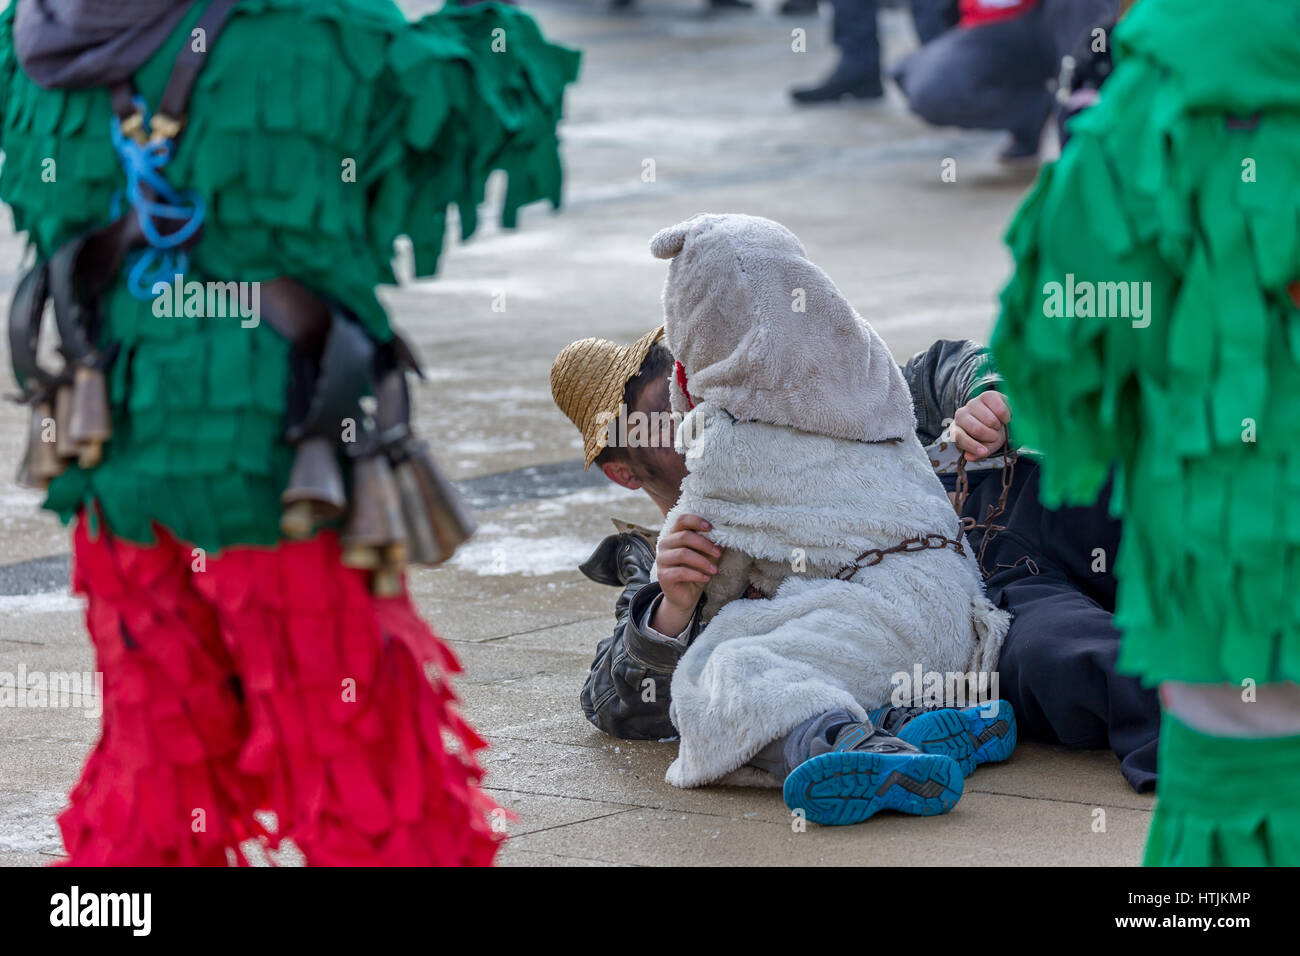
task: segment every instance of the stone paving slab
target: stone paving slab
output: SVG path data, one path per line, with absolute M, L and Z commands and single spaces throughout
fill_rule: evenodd
M 1090 815 L 1071 805 L 974 793 L 965 796 L 950 814 L 925 819 L 885 813 L 858 827 L 810 827 L 796 832 L 789 819 L 769 821 L 752 814 L 730 817 L 673 810 L 639 809 L 516 837 L 511 851 L 538 851 L 576 856 L 582 859 L 645 865 L 840 865 L 844 866 L 975 865 L 1112 865 L 1117 855 L 1139 855 L 1150 818 L 1146 812 L 1113 808 L 1106 813 L 1107 832 L 1092 833 Z

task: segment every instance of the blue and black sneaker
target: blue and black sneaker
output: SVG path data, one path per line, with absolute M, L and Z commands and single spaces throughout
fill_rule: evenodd
M 797 766 L 784 782 L 783 797 L 791 811 L 801 811 L 809 821 L 825 825 L 847 825 L 861 822 L 886 809 L 914 815 L 935 815 L 945 813 L 958 803 L 963 790 L 963 775 L 957 763 L 944 755 L 923 753 L 910 744 L 877 731 L 870 723 L 847 726 L 837 737 L 835 750 L 812 758 Z
M 1017 742 L 1017 729 L 1014 711 L 1009 701 L 1001 700 L 962 709 L 883 708 L 868 715 L 873 722 L 928 754 L 942 754 L 957 761 L 964 775 L 970 775 L 980 764 L 1003 761 L 1010 756 Z

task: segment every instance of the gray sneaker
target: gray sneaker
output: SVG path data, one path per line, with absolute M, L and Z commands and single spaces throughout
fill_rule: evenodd
M 898 734 L 903 726 L 916 717 L 926 712 L 927 708 L 919 706 L 901 706 L 887 705 L 868 714 L 868 719 L 878 728 L 888 734 Z
M 910 743 L 877 730 L 869 720 L 845 725 L 837 735 L 833 750 L 813 757 L 796 767 L 785 779 L 782 792 L 787 806 L 811 822 L 830 826 L 860 823 L 884 809 L 915 815 L 934 815 L 948 812 L 959 800 L 965 785 L 959 763 L 945 755 L 924 753 Z
M 958 762 L 964 775 L 969 775 L 981 764 L 1006 760 L 1014 749 L 1017 739 L 1016 719 L 1011 703 L 1005 700 L 999 700 L 961 709 L 887 706 L 869 714 L 867 718 L 882 730 L 918 747 L 926 753 L 947 755 Z
M 903 740 L 883 732 L 869 721 L 853 723 L 842 728 L 837 735 L 832 752 L 863 752 L 889 754 L 921 753 L 919 748 Z

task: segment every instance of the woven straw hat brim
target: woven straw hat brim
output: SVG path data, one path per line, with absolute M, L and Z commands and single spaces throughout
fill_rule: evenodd
M 661 325 L 625 348 L 605 339 L 589 338 L 571 343 L 560 352 L 553 363 L 550 375 L 551 388 L 554 402 L 581 432 L 584 448 L 584 470 L 588 469 L 606 444 L 608 423 L 616 416 L 628 381 L 638 373 L 651 347 L 663 338 L 664 329 Z

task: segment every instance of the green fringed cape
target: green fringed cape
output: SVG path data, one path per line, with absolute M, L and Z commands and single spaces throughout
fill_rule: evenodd
M 1300 356 L 1300 313 L 1286 291 L 1300 272 L 1300 3 L 1253 0 L 1229 4 L 1182 0 L 1142 0 L 1114 33 L 1116 67 L 1097 105 L 1072 122 L 1072 138 L 1059 161 L 1045 169 L 1007 232 L 1017 269 L 1005 290 L 991 348 L 1014 408 L 1018 438 L 1045 454 L 1043 496 L 1048 505 L 1092 501 L 1114 468 L 1114 509 L 1126 521 L 1123 543 L 1114 567 L 1120 579 L 1117 620 L 1124 633 L 1119 666 L 1150 681 L 1257 682 L 1300 679 Z M 1111 316 L 1060 317 L 1050 283 L 1073 284 L 1078 306 L 1090 283 Z M 1115 317 L 1123 304 L 1119 287 L 1100 283 L 1137 283 L 1141 307 Z
M 503 224 L 513 226 L 518 207 L 543 198 L 559 204 L 561 176 L 556 133 L 565 86 L 576 78 L 578 53 L 547 43 L 530 16 L 504 6 L 451 7 L 411 23 L 390 0 L 243 0 L 215 45 L 191 99 L 188 126 L 166 174 L 173 186 L 197 188 L 207 200 L 205 231 L 185 280 L 252 282 L 287 275 L 351 308 L 380 341 L 392 335 L 374 287 L 395 281 L 390 265 L 396 237 L 410 236 L 418 275 L 433 273 L 441 250 L 448 205 L 456 204 L 465 237 L 474 230 L 486 179 L 497 168 L 508 174 Z M 114 430 L 103 465 L 93 471 L 71 470 L 52 483 L 46 504 L 66 519 L 93 499 L 117 536 L 152 543 L 154 521 L 210 552 L 231 545 L 276 545 L 280 498 L 292 453 L 283 441 L 287 343 L 266 324 L 245 329 L 236 317 L 155 317 L 152 303 L 134 299 L 121 283 L 104 298 L 104 340 L 122 345 L 110 375 Z M 0 194 L 43 257 L 80 232 L 109 222 L 111 196 L 125 184 L 110 140 L 111 109 L 107 90 L 43 91 L 21 72 L 13 49 L 12 3 L 0 17 L 0 145 L 5 155 Z M 179 49 L 207 4 L 200 2 L 134 77 L 141 96 L 156 104 Z

